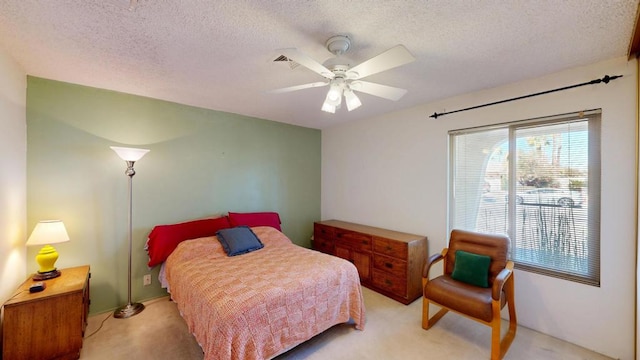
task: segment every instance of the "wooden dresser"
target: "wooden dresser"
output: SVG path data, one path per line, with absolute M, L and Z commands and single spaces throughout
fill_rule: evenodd
M 41 292 L 29 293 L 29 287 L 35 283 L 30 276 L 4 304 L 3 335 L 3 359 L 12 360 L 79 359 L 84 333 L 86 327 L 90 301 L 89 287 L 90 271 L 89 265 L 71 268 L 61 269 L 61 276 L 56 278 L 44 281 L 46 288 Z
M 388 230 L 369 226 L 334 220 L 314 222 L 314 232 L 313 249 L 349 260 L 355 265 L 358 271 L 362 285 L 405 304 L 411 303 L 422 295 L 422 272 L 427 256 L 427 238 L 423 236 Z

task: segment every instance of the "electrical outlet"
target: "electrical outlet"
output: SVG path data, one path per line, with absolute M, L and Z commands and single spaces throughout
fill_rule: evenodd
M 151 275 L 149 274 L 143 276 L 143 286 L 147 286 L 151 284 Z

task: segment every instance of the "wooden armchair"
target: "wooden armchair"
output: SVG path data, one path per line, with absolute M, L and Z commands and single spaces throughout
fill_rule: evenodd
M 459 230 L 453 230 L 450 237 L 449 248 L 445 248 L 440 254 L 434 254 L 428 259 L 423 272 L 423 303 L 422 326 L 426 331 L 450 310 L 475 320 L 492 328 L 491 345 L 491 360 L 502 359 L 515 337 L 517 325 L 514 297 L 513 261 L 507 261 L 511 239 L 502 235 L 491 235 Z M 501 341 L 501 319 L 500 310 L 508 303 L 509 321 L 509 329 Z M 429 281 L 429 272 L 433 264 L 443 260 L 443 274 Z M 429 303 L 442 307 L 433 317 L 429 319 Z M 485 277 L 479 269 L 489 267 Z M 460 258 L 456 267 L 456 254 Z

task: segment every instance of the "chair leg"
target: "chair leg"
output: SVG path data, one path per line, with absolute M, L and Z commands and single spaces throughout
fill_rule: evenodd
M 504 337 L 500 343 L 500 359 L 502 359 L 508 350 L 512 343 L 514 339 L 516 334 L 517 324 L 515 321 L 515 319 L 510 317 L 510 321 L 509 328 L 507 332 Z M 510 314 L 511 313 L 511 309 L 509 309 Z
M 494 317 L 491 324 L 492 328 L 491 355 L 491 360 L 499 360 L 503 358 L 511 345 L 515 337 L 517 329 L 517 322 L 514 298 L 514 288 L 513 275 L 505 284 L 505 290 L 509 316 L 509 327 L 507 332 L 502 340 L 500 339 L 501 331 L 500 302 L 494 300 L 492 303 Z
M 491 322 L 492 333 L 491 336 L 491 360 L 500 360 L 502 357 L 501 352 L 501 342 L 500 338 L 501 334 L 501 326 L 500 305 L 500 301 L 492 300 L 492 306 L 493 318 Z
M 449 310 L 443 307 L 439 310 L 433 317 L 429 318 L 429 306 L 430 302 L 423 296 L 422 300 L 423 300 L 422 324 L 423 329 L 427 330 L 443 317 Z
M 509 315 L 509 328 L 503 339 L 500 344 L 501 352 L 500 354 L 501 358 L 505 355 L 514 339 L 516 334 L 517 328 L 517 321 L 514 298 L 514 288 L 513 273 L 505 285 L 506 289 L 507 302 Z
M 429 328 L 429 303 L 427 299 L 426 299 L 423 294 L 422 299 L 422 328 L 426 330 L 427 329 Z

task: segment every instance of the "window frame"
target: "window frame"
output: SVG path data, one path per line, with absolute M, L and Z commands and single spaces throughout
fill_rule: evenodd
M 593 109 L 583 111 L 529 119 L 513 121 L 453 130 L 449 130 L 448 182 L 448 232 L 455 228 L 456 214 L 455 203 L 456 177 L 455 154 L 456 136 L 502 129 L 507 129 L 508 155 L 517 154 L 515 130 L 529 127 L 568 123 L 587 120 L 588 132 L 588 192 L 589 206 L 587 214 L 588 230 L 587 240 L 589 245 L 588 262 L 588 274 L 581 275 L 520 262 L 514 258 L 515 244 L 511 247 L 510 257 L 514 262 L 517 269 L 599 287 L 600 283 L 600 260 L 601 256 L 600 237 L 601 232 L 600 225 L 601 206 L 600 202 L 601 178 L 601 109 Z M 507 234 L 511 239 L 516 239 L 516 213 L 517 171 L 517 161 L 509 161 L 508 165 L 507 212 Z

